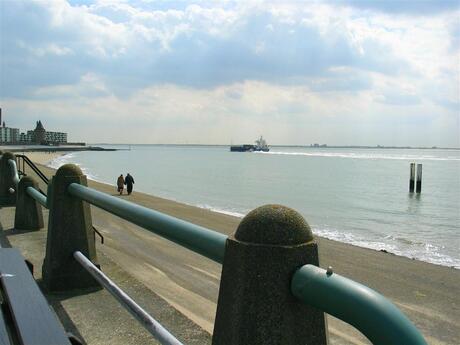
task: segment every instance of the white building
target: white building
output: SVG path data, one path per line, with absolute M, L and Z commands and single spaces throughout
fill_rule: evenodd
M 45 141 L 49 143 L 67 143 L 67 133 L 61 132 L 56 132 L 46 131 L 45 134 Z
M 19 142 L 20 137 L 19 133 L 19 129 L 15 128 L 5 127 L 7 126 L 4 126 L 0 127 L 0 142 L 3 143 L 15 143 Z

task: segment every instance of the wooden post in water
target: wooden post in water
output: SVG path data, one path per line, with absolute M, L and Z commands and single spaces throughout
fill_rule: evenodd
M 417 164 L 417 171 L 416 188 L 416 193 L 421 193 L 422 179 L 422 164 Z
M 414 192 L 415 182 L 415 163 L 410 163 L 410 177 L 409 188 L 409 192 L 413 193 Z

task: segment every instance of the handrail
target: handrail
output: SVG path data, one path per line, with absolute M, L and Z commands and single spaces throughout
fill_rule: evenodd
M 27 194 L 34 199 L 44 207 L 48 209 L 49 208 L 47 204 L 47 197 L 34 188 L 30 186 L 26 188 L 26 190 Z
M 150 333 L 163 345 L 182 345 L 182 343 L 178 340 L 156 320 L 152 317 L 132 299 L 101 271 L 87 258 L 79 251 L 75 251 L 73 256 L 77 262 L 81 264 L 84 269 L 94 278 L 110 293 L 116 298 L 118 302 L 134 316 L 142 325 Z
M 27 163 L 27 164 L 44 183 L 48 185 L 49 184 L 49 180 L 45 174 L 25 155 L 16 155 L 16 157 L 21 158 L 24 160 L 22 161 Z
M 38 192 L 35 188 L 29 187 L 26 190 L 29 195 L 43 206 L 49 210 L 47 203 L 47 198 L 41 190 L 41 188 Z M 39 177 L 48 185 L 49 184 L 49 180 L 46 176 L 27 156 L 23 155 L 15 155 L 23 159 L 23 162 L 26 162 L 36 174 Z M 18 173 L 16 161 L 10 159 L 8 162 L 11 168 L 13 175 L 13 180 L 17 188 L 20 180 Z M 103 245 L 104 243 L 104 236 L 92 225 L 93 230 L 100 238 Z
M 71 183 L 68 188 L 68 192 L 72 195 L 88 202 L 93 205 L 120 217 L 176 243 L 213 260 L 219 263 L 223 263 L 223 261 L 227 236 L 205 228 L 161 213 L 139 205 L 103 193 L 76 183 Z
M 11 172 L 13 176 L 13 181 L 16 187 L 18 186 L 20 180 L 19 177 L 16 163 L 14 160 L 10 159 L 8 161 L 9 167 L 10 165 Z
M 291 291 L 296 297 L 305 303 L 315 307 L 352 325 L 359 330 L 375 345 L 401 344 L 408 345 L 427 345 L 426 341 L 415 326 L 401 311 L 382 295 L 363 285 L 331 272 L 312 265 L 305 265 L 294 273 L 291 284 Z
M 27 194 L 47 209 L 49 209 L 49 207 L 47 201 L 47 196 L 46 196 L 39 191 L 33 187 L 29 186 L 26 190 Z M 101 244 L 104 244 L 104 237 L 93 225 L 92 227 L 94 232 L 99 236 L 101 240 Z

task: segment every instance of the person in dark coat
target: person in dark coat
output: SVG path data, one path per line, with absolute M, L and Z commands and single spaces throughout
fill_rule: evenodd
M 129 195 L 132 193 L 133 187 L 134 182 L 135 184 L 133 177 L 128 173 L 125 178 L 124 183 L 127 187 L 128 196 Z
M 125 181 L 123 176 L 122 174 L 118 177 L 117 182 L 117 189 L 120 195 L 122 195 L 124 187 Z

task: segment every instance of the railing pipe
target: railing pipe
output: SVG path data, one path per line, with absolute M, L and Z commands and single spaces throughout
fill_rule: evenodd
M 133 315 L 142 325 L 149 332 L 163 345 L 181 345 L 183 344 L 172 335 L 158 322 L 153 318 L 133 300 L 101 271 L 88 259 L 80 252 L 76 251 L 73 255 L 76 260 L 80 263 L 85 270 L 89 273 L 109 292 L 117 299 L 119 303 Z
M 19 178 L 16 162 L 13 160 L 12 159 L 8 160 L 8 162 L 9 165 L 11 170 L 12 176 L 13 181 L 16 187 L 17 188 L 20 179 Z
M 139 226 L 187 248 L 211 259 L 222 264 L 224 255 L 227 236 L 205 228 L 161 213 L 150 209 L 103 193 L 76 183 L 71 183 L 68 188 L 68 192 L 72 195 L 100 208 L 131 222 Z
M 28 195 L 38 202 L 39 203 L 44 207 L 48 209 L 49 208 L 47 204 L 47 197 L 34 188 L 32 187 L 27 187 L 26 191 Z
M 26 191 L 29 196 L 31 197 L 47 209 L 49 209 L 49 207 L 47 203 L 47 197 L 40 192 L 36 189 L 32 187 L 27 187 Z M 96 234 L 100 237 L 102 245 L 103 243 L 104 245 L 104 237 L 93 225 L 93 229 Z
M 291 290 L 294 295 L 302 301 L 344 321 L 352 325 L 360 331 L 375 345 L 399 344 L 412 345 L 427 345 L 426 341 L 415 326 L 411 322 L 400 310 L 384 297 L 370 288 L 339 275 L 312 265 L 304 265 L 292 275 Z

